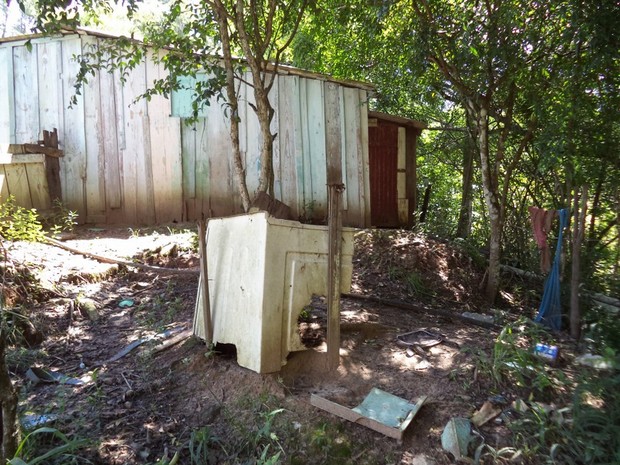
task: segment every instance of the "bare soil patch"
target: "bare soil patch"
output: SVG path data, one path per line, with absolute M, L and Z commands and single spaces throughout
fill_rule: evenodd
M 453 462 L 441 448 L 440 433 L 450 417 L 470 415 L 493 393 L 488 382 L 478 376 L 478 354 L 490 350 L 497 332 L 434 315 L 433 308 L 470 312 L 484 309 L 478 289 L 483 274 L 466 254 L 446 244 L 402 231 L 361 231 L 356 237 L 353 292 L 414 303 L 426 311 L 407 311 L 379 304 L 344 298 L 342 302 L 340 367 L 333 373 L 326 372 L 321 315 L 325 305 L 318 298 L 301 330 L 311 350 L 291 354 L 280 374 L 260 375 L 238 366 L 230 348 L 218 347 L 213 352 L 192 337 L 160 353 L 152 351 L 160 341 L 158 334 L 190 329 L 199 275 L 164 274 L 101 263 L 46 244 L 13 243 L 8 251 L 14 266 L 27 269 L 41 285 L 43 295 L 30 294 L 37 287 L 24 282 L 21 289 L 3 291 L 17 304 L 22 303 L 41 337 L 32 349 L 22 351 L 9 359 L 14 380 L 20 388 L 22 413 L 54 414 L 56 426 L 66 434 L 89 438 L 93 442 L 86 455 L 92 463 L 113 464 L 154 463 L 161 457 L 182 447 L 195 429 L 207 426 L 224 442 L 231 431 L 231 421 L 252 414 L 246 400 L 270 394 L 284 406 L 293 434 L 323 423 L 335 424 L 339 431 L 353 438 L 355 449 L 339 460 L 296 449 L 283 457 L 287 463 L 411 463 L 420 453 L 440 464 Z M 100 255 L 166 267 L 198 269 L 199 259 L 191 247 L 192 234 L 163 230 L 132 231 L 126 228 L 84 228 L 66 243 L 72 247 Z M 358 404 L 374 386 L 411 401 L 425 394 L 429 399 L 412 423 L 402 444 L 310 406 L 309 399 L 313 392 L 350 407 Z M 442 335 L 446 342 L 413 353 L 397 343 L 397 336 L 420 328 Z M 25 374 L 34 365 L 86 381 L 81 385 L 33 384 Z M 483 429 L 494 444 L 506 444 L 507 432 L 502 423 L 492 423 Z M 108 361 L 132 342 L 149 339 L 116 361 Z M 506 318 L 524 311 L 518 302 L 502 307 Z M 209 463 L 236 463 L 220 450 Z

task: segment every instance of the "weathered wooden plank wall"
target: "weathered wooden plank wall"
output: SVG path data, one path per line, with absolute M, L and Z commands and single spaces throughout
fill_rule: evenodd
M 98 74 L 91 78 L 74 105 L 69 109 L 79 65 L 75 58 L 87 47 L 96 47 L 103 39 L 99 37 L 71 35 L 60 38 L 32 40 L 32 52 L 21 42 L 0 42 L 0 143 L 30 143 L 40 138 L 43 130 L 57 128 L 64 157 L 60 160 L 63 200 L 69 208 L 78 211 L 82 222 L 150 224 L 194 220 L 202 217 L 223 216 L 243 212 L 234 177 L 228 115 L 224 103 L 215 99 L 201 111 L 199 120 L 191 127 L 184 123 L 190 109 L 187 92 L 171 98 L 155 97 L 148 101 L 138 98 L 154 80 L 165 77 L 163 66 L 150 59 L 138 66 L 122 84 L 118 74 Z M 311 217 L 316 221 L 323 221 L 327 214 L 326 131 L 325 107 L 333 109 L 341 135 L 342 166 L 346 189 L 343 201 L 345 226 L 366 226 L 369 216 L 366 89 L 335 84 L 335 91 L 325 92 L 326 81 L 301 75 L 285 73 L 277 76 L 270 97 L 275 112 L 271 131 L 277 134 L 274 144 L 274 188 L 276 197 L 289 205 L 295 217 Z M 254 96 L 251 88 L 242 84 L 240 88 L 241 147 L 250 192 L 256 191 L 260 169 L 260 128 L 253 108 Z
M 25 208 L 35 208 L 41 210 L 49 209 L 51 205 L 47 180 L 45 173 L 45 155 L 39 154 L 22 154 L 16 155 L 5 153 L 0 153 L 0 199 L 6 199 L 11 195 L 14 197 L 16 204 Z

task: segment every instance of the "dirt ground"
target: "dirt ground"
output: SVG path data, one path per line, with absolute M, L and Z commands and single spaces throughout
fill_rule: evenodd
M 299 428 L 316 421 L 332 422 L 362 445 L 351 463 L 418 463 L 423 458 L 438 465 L 454 462 L 441 448 L 441 432 L 451 417 L 469 417 L 492 395 L 500 395 L 478 378 L 478 354 L 490 349 L 498 332 L 435 314 L 434 308 L 454 313 L 487 311 L 478 291 L 482 273 L 466 255 L 446 244 L 403 231 L 363 231 L 356 234 L 352 293 L 405 302 L 415 306 L 414 311 L 351 298 L 342 299 L 340 367 L 333 373 L 326 372 L 324 333 L 318 320 L 325 307 L 319 298 L 301 328 L 305 340 L 315 348 L 292 354 L 279 374 L 260 375 L 237 365 L 229 348 L 216 348 L 215 353 L 191 336 L 162 351 L 157 345 L 191 328 L 197 286 L 199 258 L 191 249 L 195 236 L 177 226 L 175 230 L 81 227 L 64 245 L 106 257 L 195 271 L 186 274 L 164 273 L 103 263 L 48 244 L 20 243 L 10 245 L 9 254 L 14 267 L 31 272 L 41 283 L 45 294 L 27 301 L 34 328 L 31 347 L 8 361 L 20 392 L 22 414 L 51 414 L 64 433 L 94 439 L 89 458 L 92 463 L 118 464 L 153 463 L 167 451 L 172 454 L 195 428 L 220 424 L 222 405 L 238 405 L 244 396 L 274 395 L 283 403 Z M 402 443 L 313 407 L 309 398 L 314 393 L 349 407 L 359 404 L 374 386 L 411 402 L 425 395 L 428 399 L 409 427 Z M 442 335 L 443 342 L 427 349 L 412 351 L 397 343 L 397 336 L 421 329 Z M 41 367 L 84 381 L 78 385 L 35 383 L 26 374 L 31 367 Z M 507 319 L 531 310 L 531 302 L 504 292 L 497 316 Z M 479 430 L 491 444 L 505 445 L 509 433 L 497 419 Z M 27 281 L 6 292 L 8 303 L 28 290 Z M 118 352 L 139 339 L 144 343 L 119 358 Z M 321 463 L 319 459 L 310 457 L 304 463 Z

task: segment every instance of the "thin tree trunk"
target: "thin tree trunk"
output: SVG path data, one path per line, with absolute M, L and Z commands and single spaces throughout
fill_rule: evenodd
M 575 191 L 573 206 L 574 211 L 572 251 L 570 313 L 570 334 L 574 339 L 578 339 L 580 335 L 581 325 L 581 312 L 579 300 L 580 268 L 580 254 L 582 241 L 585 229 L 587 202 L 587 187 L 583 186 L 581 194 L 581 208 L 579 205 L 579 191 Z
M 502 232 L 501 210 L 497 195 L 497 186 L 495 181 L 497 177 L 495 165 L 489 154 L 488 110 L 484 106 L 480 108 L 477 121 L 478 128 L 479 146 L 484 196 L 489 215 L 490 228 L 489 249 L 489 263 L 487 271 L 487 280 L 485 292 L 486 298 L 489 304 L 493 304 L 496 298 L 499 289 L 500 279 L 501 240 Z
M 472 135 L 468 133 L 463 151 L 463 166 L 461 202 L 457 227 L 456 236 L 462 238 L 466 238 L 471 234 L 472 216 L 473 192 L 474 151 L 475 149 L 475 144 L 472 139 Z
M 0 449 L 0 463 L 4 464 L 15 455 L 19 442 L 19 429 L 17 423 L 17 417 L 18 395 L 11 381 L 5 360 L 5 348 L 6 344 L 4 331 L 0 328 L 0 431 L 0 436 L 1 440 Z M 0 306 L 0 312 L 4 311 Z M 0 314 L 0 318 L 4 317 Z
M 239 137 L 239 124 L 240 120 L 238 108 L 238 99 L 235 87 L 234 70 L 234 64 L 232 55 L 226 10 L 221 0 L 215 0 L 213 6 L 215 11 L 222 43 L 222 49 L 224 60 L 226 75 L 226 89 L 230 111 L 230 134 L 233 147 L 233 161 L 234 171 L 244 211 L 248 211 L 250 207 L 251 203 L 246 181 L 245 171 L 241 155 Z

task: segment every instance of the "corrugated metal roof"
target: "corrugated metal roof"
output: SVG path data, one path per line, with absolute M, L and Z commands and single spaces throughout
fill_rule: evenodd
M 312 79 L 335 83 L 343 86 L 357 88 L 372 92 L 376 91 L 376 86 L 365 82 L 335 78 L 330 76 L 279 63 L 277 67 L 278 74 L 287 75 L 295 75 Z M 0 44 L 14 42 L 42 39 L 58 38 L 75 34 L 101 38 L 106 39 L 117 39 L 123 37 L 122 35 L 112 34 L 89 28 L 82 27 L 75 29 L 63 29 L 56 35 L 48 35 L 39 33 L 0 38 Z M 275 70 L 275 65 L 271 65 L 269 71 Z M 137 43 L 141 43 L 139 39 L 135 39 Z

